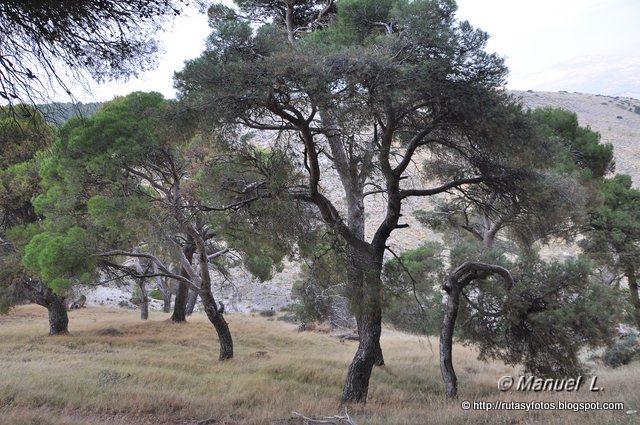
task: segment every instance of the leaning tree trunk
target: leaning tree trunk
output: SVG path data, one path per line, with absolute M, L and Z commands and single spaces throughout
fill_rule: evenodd
M 52 289 L 48 287 L 45 283 L 27 278 L 18 283 L 18 288 L 26 298 L 35 303 L 48 309 L 49 329 L 49 335 L 61 335 L 68 334 L 68 325 L 69 321 L 65 302 L 65 298 L 54 293 Z
M 198 298 L 198 292 L 193 290 L 190 290 L 186 306 L 186 315 L 189 316 L 194 313 L 193 312 Z
M 366 402 L 371 374 L 376 358 L 376 352 L 379 346 L 379 339 L 381 334 L 380 317 L 380 310 L 360 315 L 359 332 L 359 347 L 349 368 L 343 391 L 342 398 L 342 403 L 355 402 Z
M 213 324 L 218 336 L 220 349 L 219 356 L 219 360 L 222 361 L 230 359 L 233 357 L 233 342 L 230 330 L 229 329 L 228 324 L 224 318 L 223 313 L 221 308 L 219 309 L 211 292 L 211 288 L 204 286 L 200 292 L 200 297 L 201 297 L 205 312 L 210 322 Z
M 457 397 L 457 379 L 453 365 L 452 356 L 452 347 L 454 330 L 460 304 L 460 297 L 464 288 L 477 279 L 484 279 L 493 274 L 497 274 L 501 276 L 506 283 L 507 289 L 510 290 L 514 284 L 513 278 L 508 270 L 501 266 L 473 261 L 467 261 L 455 269 L 449 276 L 443 287 L 448 296 L 446 312 L 442 322 L 440 339 L 439 344 L 441 373 L 444 381 L 446 398 L 451 399 Z
M 459 284 L 451 279 L 444 289 L 448 292 L 447 308 L 442 323 L 439 345 L 440 363 L 441 373 L 444 381 L 446 398 L 449 399 L 457 397 L 457 379 L 452 360 L 452 347 L 453 337 L 459 306 L 461 290 Z

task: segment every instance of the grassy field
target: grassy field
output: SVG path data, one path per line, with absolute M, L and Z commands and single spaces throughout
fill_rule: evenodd
M 0 316 L 0 424 L 255 424 L 292 425 L 303 423 L 291 417 L 294 410 L 312 418 L 344 414 L 339 399 L 345 374 L 357 343 L 314 332 L 298 333 L 293 325 L 264 317 L 236 314 L 227 316 L 234 336 L 236 355 L 232 362 L 217 362 L 217 343 L 212 327 L 203 315 L 195 315 L 185 324 L 172 324 L 163 313 L 152 313 L 149 322 L 140 322 L 138 312 L 91 308 L 70 312 L 70 336 L 48 337 L 46 310 L 36 306 L 21 306 L 7 316 Z M 599 386 L 606 387 L 605 392 L 591 393 L 585 388 L 578 393 L 500 393 L 497 389 L 498 378 L 518 371 L 498 363 L 478 362 L 472 349 L 456 345 L 454 355 L 460 382 L 460 399 L 449 403 L 443 400 L 437 354 L 437 340 L 422 338 L 385 329 L 382 342 L 388 366 L 375 369 L 371 381 L 369 403 L 365 406 L 349 406 L 349 412 L 359 424 L 452 424 L 469 423 L 492 424 L 640 424 L 640 413 L 626 413 L 640 408 L 640 363 L 613 370 L 602 367 L 595 369 Z M 625 412 L 530 412 L 461 410 L 462 400 L 491 401 L 578 401 L 625 402 Z

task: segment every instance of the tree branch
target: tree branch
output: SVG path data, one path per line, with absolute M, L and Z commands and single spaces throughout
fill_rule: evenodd
M 485 182 L 487 177 L 479 176 L 475 177 L 462 179 L 452 181 L 441 186 L 429 189 L 408 189 L 400 191 L 400 197 L 403 199 L 413 196 L 430 196 L 448 191 L 450 189 L 469 184 L 475 184 Z

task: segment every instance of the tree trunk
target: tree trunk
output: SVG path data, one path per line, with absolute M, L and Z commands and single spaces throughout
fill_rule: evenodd
M 19 282 L 17 287 L 24 297 L 33 302 L 48 309 L 49 327 L 49 335 L 59 335 L 68 334 L 68 325 L 69 321 L 65 302 L 65 298 L 54 293 L 45 283 L 29 278 L 25 278 Z
M 50 330 L 49 328 L 49 335 L 57 335 L 68 334 L 68 324 L 69 322 L 66 308 L 64 302 L 64 298 L 55 294 L 48 288 L 49 293 L 47 297 L 47 305 Z
M 342 402 L 366 402 L 370 377 L 373 365 L 384 365 L 384 359 L 380 343 L 382 312 L 382 284 L 380 278 L 385 244 L 380 245 L 376 256 L 371 252 L 365 252 L 362 247 L 349 244 L 347 248 L 347 296 L 356 319 L 359 333 L 359 347 L 350 366 L 343 391 Z M 326 111 L 320 114 L 323 126 L 330 130 L 325 133 L 333 156 L 333 162 L 337 170 L 344 190 L 347 207 L 347 227 L 359 241 L 365 241 L 365 221 L 364 186 L 369 173 L 370 160 L 345 148 L 337 123 L 337 118 Z
M 359 346 L 354 358 L 349 368 L 343 391 L 342 398 L 342 403 L 355 402 L 366 402 L 370 378 L 373 367 L 376 360 L 376 353 L 379 346 L 379 340 L 381 332 L 381 321 L 379 311 L 372 314 L 364 314 L 360 316 L 359 325 Z
M 440 339 L 439 343 L 440 365 L 442 375 L 445 387 L 445 394 L 447 399 L 451 399 L 457 397 L 457 379 L 453 365 L 452 358 L 452 346 L 454 330 L 458 312 L 461 289 L 459 285 L 451 279 L 449 284 L 445 289 L 448 293 L 447 308 L 442 322 Z
M 189 288 L 186 283 L 180 282 L 179 285 L 174 304 L 174 311 L 172 317 L 172 322 L 186 322 L 186 306 L 189 293 Z M 195 248 L 193 238 L 189 237 L 183 249 L 186 258 L 191 264 L 195 252 Z M 188 271 L 181 267 L 181 275 L 189 279 Z
M 168 313 L 171 311 L 171 303 L 172 295 L 171 291 L 167 291 L 163 293 L 163 312 Z
M 180 282 L 178 287 L 178 291 L 175 298 L 174 305 L 174 310 L 171 318 L 173 322 L 186 322 L 186 306 L 189 290 L 189 288 L 186 283 Z
M 140 289 L 141 297 L 141 301 L 140 305 L 141 311 L 141 320 L 148 320 L 149 314 L 149 299 L 147 293 L 145 282 L 145 279 L 140 279 L 138 285 Z
M 213 296 L 210 291 L 204 288 L 200 295 L 202 300 L 205 312 L 208 318 L 215 328 L 218 336 L 220 348 L 219 356 L 219 360 L 222 361 L 230 359 L 233 357 L 233 343 L 231 334 L 228 325 L 223 316 L 222 311 L 218 307 Z
M 380 342 L 379 338 L 376 342 L 376 346 L 374 352 L 374 365 L 377 366 L 383 366 L 385 365 L 383 353 L 380 343 Z M 381 321 L 380 323 L 380 328 L 381 326 Z
M 198 292 L 194 291 L 195 290 L 190 290 L 186 306 L 186 315 L 189 316 L 194 313 L 193 312 L 198 298 Z
M 343 390 L 342 403 L 354 402 L 365 403 L 367 398 L 370 377 L 374 364 L 384 364 L 380 343 L 382 316 L 381 302 L 382 284 L 380 279 L 381 269 L 381 262 L 375 262 L 371 256 L 360 253 L 352 252 L 355 256 L 351 265 L 362 273 L 361 285 L 359 289 L 360 297 L 352 299 L 358 326 L 359 340 L 358 349 L 350 366 L 348 372 Z
M 635 269 L 631 268 L 627 273 L 628 285 L 630 293 L 630 301 L 634 308 L 634 312 L 633 313 L 635 321 L 636 326 L 640 329 L 640 299 L 638 289 L 637 277 L 635 273 Z

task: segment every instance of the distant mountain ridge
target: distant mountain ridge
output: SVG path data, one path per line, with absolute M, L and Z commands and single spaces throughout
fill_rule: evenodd
M 36 107 L 42 114 L 48 123 L 58 127 L 62 125 L 71 118 L 76 116 L 87 117 L 92 115 L 103 106 L 103 102 L 96 102 L 84 103 L 80 102 L 76 103 L 64 102 L 65 103 L 56 102 L 54 103 L 36 105 Z

